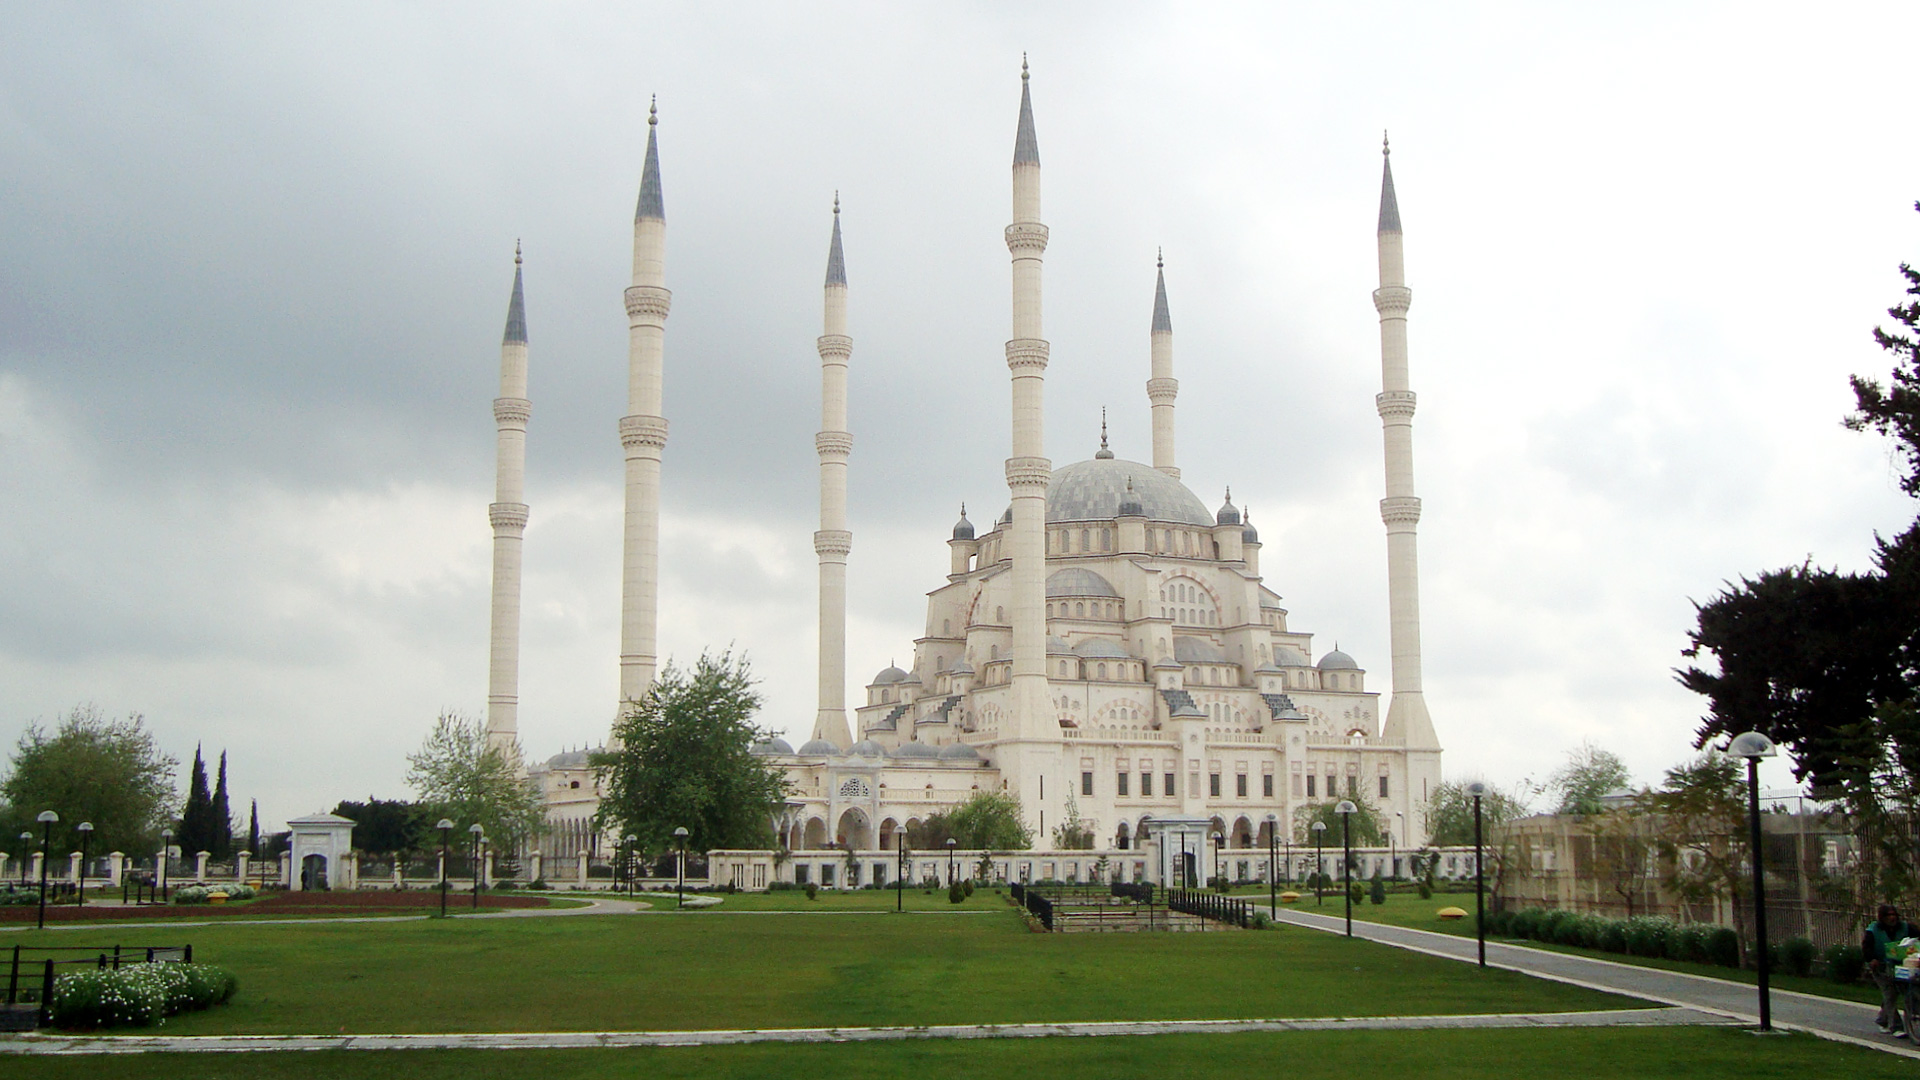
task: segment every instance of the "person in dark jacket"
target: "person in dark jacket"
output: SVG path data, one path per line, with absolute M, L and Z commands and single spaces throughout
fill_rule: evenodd
M 1862 939 L 1862 951 L 1870 976 L 1881 991 L 1882 1003 L 1876 1024 L 1883 1033 L 1892 1032 L 1896 1038 L 1907 1038 L 1906 1025 L 1902 1023 L 1901 1006 L 1908 985 L 1895 978 L 1887 946 L 1917 935 L 1914 928 L 1904 920 L 1895 906 L 1884 904 L 1878 908 L 1876 920 L 1867 926 Z

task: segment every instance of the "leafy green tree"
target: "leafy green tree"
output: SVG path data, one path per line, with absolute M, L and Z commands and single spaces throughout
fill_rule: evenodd
M 1888 313 L 1903 329 L 1890 332 L 1875 326 L 1873 333 L 1876 344 L 1896 357 L 1890 383 L 1884 389 L 1877 379 L 1855 375 L 1850 379 L 1858 411 L 1846 420 L 1847 427 L 1856 431 L 1874 431 L 1895 440 L 1895 452 L 1906 466 L 1901 486 L 1908 495 L 1920 497 L 1920 271 L 1905 262 L 1898 269 L 1905 280 L 1907 301 L 1889 308 Z
M 1587 815 L 1601 812 L 1603 797 L 1626 786 L 1631 778 L 1621 757 L 1584 740 L 1579 747 L 1569 751 L 1566 762 L 1549 778 L 1547 789 L 1559 798 L 1555 813 Z
M 1010 792 L 982 791 L 974 791 L 967 800 L 946 811 L 948 827 L 961 848 L 985 851 L 1001 850 L 1005 851 L 1026 849 L 1032 845 L 1032 832 L 1025 822 L 1023 806 L 1017 796 Z
M 1091 850 L 1095 845 L 1095 838 L 1092 829 L 1079 815 L 1076 798 L 1069 792 L 1067 798 L 1065 819 L 1053 830 L 1053 840 L 1056 850 Z
M 909 823 L 905 830 L 909 848 L 926 851 L 936 851 L 944 848 L 947 838 L 954 836 L 946 812 L 936 812 L 928 815 L 925 819 Z
M 536 785 L 526 777 L 517 747 L 506 748 L 489 745 L 484 724 L 450 712 L 441 714 L 419 751 L 408 756 L 408 780 L 433 818 L 448 817 L 463 834 L 471 824 L 479 823 L 496 851 L 514 852 L 537 833 L 544 816 L 544 806 Z
M 1636 914 L 1636 902 L 1644 898 L 1648 886 L 1655 876 L 1656 839 L 1652 820 L 1644 808 L 1645 795 L 1631 803 L 1591 814 L 1591 872 L 1596 879 L 1605 883 L 1624 902 L 1629 919 Z
M 672 832 L 681 826 L 689 830 L 687 850 L 701 852 L 724 848 L 768 848 L 775 842 L 773 825 L 791 792 L 783 770 L 752 753 L 752 746 L 771 735 L 752 721 L 762 702 L 746 659 L 725 651 L 717 657 L 704 652 L 690 671 L 668 663 L 643 698 L 632 704 L 615 726 L 616 748 L 593 758 L 605 789 L 596 819 L 601 828 L 637 837 L 643 849 L 657 851 L 677 849 Z
M 1657 843 L 1666 871 L 1666 886 L 1685 899 L 1697 902 L 1727 899 L 1738 931 L 1745 935 L 1746 911 L 1741 899 L 1748 868 L 1748 816 L 1745 798 L 1744 762 L 1712 749 L 1701 756 L 1667 771 L 1664 784 L 1645 798 L 1646 807 L 1661 820 L 1660 836 Z
M 121 720 L 110 720 L 92 705 L 75 706 L 49 731 L 35 721 L 20 736 L 0 791 L 16 822 L 30 823 L 40 811 L 50 809 L 61 815 L 55 838 L 63 844 L 75 839 L 71 828 L 84 820 L 96 826 L 89 846 L 94 852 L 151 852 L 158 843 L 158 830 L 170 821 L 175 802 L 173 779 L 178 761 L 160 750 L 138 713 Z M 17 833 L 22 824 L 15 824 L 6 835 Z
M 1311 826 L 1315 821 L 1324 822 L 1327 826 L 1323 842 L 1330 847 L 1338 848 L 1342 842 L 1343 832 L 1342 816 L 1336 812 L 1338 800 L 1297 805 L 1293 810 L 1293 823 L 1296 843 L 1312 844 Z M 1355 806 L 1355 812 L 1350 815 L 1351 841 L 1354 846 L 1371 846 L 1384 842 L 1386 834 L 1377 809 L 1362 794 L 1348 797 Z
M 365 802 L 340 801 L 331 812 L 356 821 L 353 839 L 355 847 L 370 854 L 390 855 L 423 850 L 438 843 L 429 833 L 436 816 L 430 817 L 426 808 L 401 800 L 382 800 L 371 797 Z
M 1425 819 L 1430 844 L 1439 847 L 1471 845 L 1474 841 L 1474 810 L 1472 797 L 1467 793 L 1465 783 L 1445 780 L 1435 788 L 1428 802 Z M 1481 802 L 1483 841 L 1489 829 L 1500 827 L 1529 813 L 1528 798 L 1532 788 L 1524 783 L 1513 789 L 1504 789 L 1490 785 Z

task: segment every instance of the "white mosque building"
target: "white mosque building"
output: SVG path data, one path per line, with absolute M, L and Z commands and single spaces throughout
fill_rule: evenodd
M 949 539 L 950 574 L 931 594 L 909 666 L 881 669 L 851 711 L 845 702 L 846 576 L 853 544 L 845 512 L 851 442 L 846 407 L 852 344 L 846 317 L 847 276 L 836 200 L 824 295 L 820 461 L 819 703 L 810 738 L 797 748 L 775 738 L 756 749 L 787 772 L 793 791 L 781 829 L 786 875 L 858 877 L 861 851 L 877 877 L 902 830 L 985 789 L 1018 795 L 1041 856 L 1069 815 L 1091 830 L 1096 850 L 1160 877 L 1174 833 L 1196 852 L 1217 832 L 1245 877 L 1250 854 L 1261 867 L 1274 825 L 1290 841 L 1297 807 L 1347 797 L 1370 801 L 1401 852 L 1423 844 L 1426 801 L 1439 782 L 1441 749 L 1422 697 L 1411 432 L 1415 395 L 1409 390 L 1401 228 L 1389 162 L 1384 169 L 1377 235 L 1383 388 L 1376 401 L 1384 427 L 1392 692 L 1386 713 L 1364 667 L 1335 646 L 1315 656 L 1314 634 L 1291 625 L 1279 593 L 1262 573 L 1260 534 L 1230 497 L 1213 511 L 1184 483 L 1176 458 L 1174 339 L 1164 269 L 1155 284 L 1143 374 L 1152 417 L 1152 463 L 1121 460 L 1102 442 L 1091 458 L 1056 468 L 1041 454 L 1048 345 L 1042 328 L 1041 278 L 1048 233 L 1041 216 L 1040 159 L 1025 65 L 1012 166 L 1012 329 L 1005 351 L 1012 384 L 1008 509 L 986 528 L 962 514 Z M 659 398 L 668 312 L 657 118 L 652 116 L 634 228 L 628 412 L 617 425 L 627 465 L 620 701 L 641 698 L 654 676 L 661 460 L 669 433 Z M 498 443 L 489 735 L 516 743 L 520 544 L 527 516 L 520 483 L 528 416 L 524 301 L 517 257 L 496 412 Z M 570 859 L 601 845 L 590 822 L 599 797 L 585 750 L 531 766 L 550 807 L 546 857 Z

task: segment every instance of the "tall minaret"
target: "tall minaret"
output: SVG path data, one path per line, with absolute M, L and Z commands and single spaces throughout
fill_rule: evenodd
M 1172 374 L 1172 331 L 1164 277 L 1164 259 L 1156 256 L 1157 277 L 1150 338 L 1151 375 L 1147 385 L 1152 417 L 1152 462 L 1155 468 L 1176 479 L 1181 475 L 1175 463 L 1175 439 L 1174 408 L 1179 384 Z
M 814 545 L 819 562 L 818 707 L 812 740 L 824 739 L 844 749 L 852 743 L 845 710 L 846 573 L 852 538 L 846 522 L 847 464 L 853 442 L 847 428 L 847 381 L 851 347 L 846 318 L 847 287 L 842 246 L 839 199 L 835 193 L 831 239 L 824 289 L 823 333 L 816 342 L 822 365 L 822 429 L 815 437 L 820 463 L 820 529 L 814 535 Z
M 1404 277 L 1402 229 L 1390 166 L 1390 151 L 1383 140 L 1383 177 L 1377 235 L 1381 287 L 1372 294 L 1380 319 L 1384 391 L 1375 399 L 1384 432 L 1386 496 L 1380 503 L 1387 534 L 1393 695 L 1382 734 L 1415 749 L 1438 751 L 1439 745 L 1422 695 L 1416 527 L 1422 506 L 1414 491 L 1412 456 L 1412 422 L 1417 398 L 1409 388 L 1406 316 L 1412 299 Z
M 531 409 L 527 394 L 527 341 L 520 248 L 517 241 L 514 263 L 516 268 L 501 351 L 500 394 L 492 404 L 497 427 L 496 498 L 488 510 L 494 534 L 493 549 L 490 656 L 487 732 L 489 746 L 508 749 L 517 743 L 517 721 L 521 577 L 523 533 L 529 516 L 524 500 L 525 439 Z
M 1058 741 L 1046 670 L 1044 517 L 1051 467 L 1043 446 L 1043 389 L 1050 348 L 1042 327 L 1042 262 L 1050 231 L 1041 221 L 1041 171 L 1030 98 L 1028 69 L 1023 58 L 1022 91 L 1012 169 L 1012 222 L 1004 232 L 1011 256 L 1012 294 L 1012 337 L 1005 346 L 1012 384 L 1012 452 L 1005 465 L 1012 503 L 1010 523 L 1012 635 L 1011 705 L 1013 738 Z M 1055 767 L 1053 802 L 1045 794 L 1043 757 L 1026 754 L 1033 776 L 1010 777 L 1022 788 L 1014 793 L 1040 814 L 1038 834 L 1046 836 L 1046 810 L 1063 796 L 1065 779 Z
M 670 294 L 663 284 L 665 222 L 657 147 L 657 108 L 650 108 L 648 139 L 634 225 L 632 286 L 625 291 L 625 305 L 630 320 L 628 414 L 619 421 L 620 440 L 625 450 L 625 494 L 620 695 L 620 709 L 645 695 L 655 674 L 658 588 L 661 459 L 669 427 L 662 413 L 664 325 L 670 308 Z

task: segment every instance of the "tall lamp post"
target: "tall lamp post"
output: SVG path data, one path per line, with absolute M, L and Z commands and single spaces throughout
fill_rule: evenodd
M 1342 800 L 1335 806 L 1335 812 L 1343 818 L 1343 890 L 1345 905 L 1346 936 L 1352 936 L 1351 843 L 1351 816 L 1358 809 L 1351 800 Z
M 1749 731 L 1734 737 L 1729 747 L 1731 755 L 1746 759 L 1748 776 L 1752 871 L 1757 963 L 1760 1031 L 1771 1031 L 1770 1000 L 1770 969 L 1765 908 L 1762 837 L 1757 769 L 1760 759 L 1776 756 L 1777 750 L 1773 742 L 1763 733 Z
M 167 888 L 168 872 L 170 868 L 170 860 L 171 840 L 174 834 L 169 827 L 160 832 L 162 842 L 158 859 L 158 863 L 160 899 L 164 902 L 168 899 Z
M 684 888 L 685 868 L 688 838 L 690 834 L 688 829 L 683 826 L 675 827 L 673 834 L 679 846 L 677 903 L 677 908 L 684 906 Z
M 955 854 L 957 846 L 957 839 L 953 837 L 947 837 L 946 844 L 949 854 L 949 864 L 948 885 L 950 889 L 957 883 L 957 878 L 955 864 Z
M 1321 854 L 1323 835 L 1327 827 L 1325 821 L 1314 821 L 1310 828 L 1314 841 L 1315 857 L 1313 876 L 1316 896 L 1316 906 L 1323 906 L 1324 865 Z
M 48 864 L 50 860 L 51 826 L 59 821 L 58 814 L 50 809 L 38 814 L 37 819 L 43 826 L 43 844 L 38 917 L 37 928 L 43 929 L 45 922 L 46 899 L 48 888 Z
M 901 829 L 896 833 L 898 853 L 896 872 L 896 913 L 902 913 L 906 888 L 908 859 L 905 830 Z
M 1476 927 L 1478 966 L 1485 968 L 1484 893 L 1482 816 L 1482 800 L 1489 790 L 1485 782 L 1475 781 L 1468 784 L 1466 790 L 1473 800 L 1474 808 L 1474 829 L 1475 857 L 1474 862 L 1476 893 Z
M 1270 912 L 1277 912 L 1276 883 L 1279 868 L 1276 861 L 1278 837 L 1277 830 L 1277 815 L 1270 813 L 1265 816 L 1269 831 L 1268 846 L 1269 859 L 1267 876 L 1269 880 Z
M 472 889 L 472 909 L 477 911 L 479 906 L 480 884 L 480 850 L 484 831 L 482 825 L 475 821 L 469 828 L 470 838 Z
M 83 821 L 75 828 L 81 835 L 81 856 L 77 896 L 77 904 L 82 907 L 85 903 L 85 891 L 87 872 L 87 864 L 91 834 L 94 830 L 94 825 L 89 821 Z
M 1397 858 L 1397 843 L 1405 840 L 1403 836 L 1396 839 L 1394 831 L 1404 831 L 1404 814 L 1400 811 L 1395 811 L 1394 816 L 1396 820 L 1397 829 L 1389 832 L 1390 848 L 1390 877 L 1397 881 L 1400 877 L 1399 866 Z
M 1216 889 L 1224 890 L 1224 876 L 1222 864 L 1222 856 L 1223 834 L 1217 831 L 1212 834 L 1212 839 L 1215 847 L 1216 861 L 1214 880 L 1213 884 Z
M 32 832 L 23 830 L 19 836 L 22 843 L 19 876 L 22 889 L 26 887 L 28 880 L 27 868 L 30 863 Z
M 637 852 L 638 836 L 633 834 L 628 834 L 625 839 L 627 849 L 626 860 L 624 866 L 626 878 L 627 890 L 630 897 L 637 892 L 637 875 L 638 865 Z
M 440 891 L 441 895 L 440 914 L 442 918 L 447 917 L 448 881 L 448 865 L 450 854 L 450 832 L 455 825 L 450 819 L 442 818 L 437 822 L 436 827 L 441 833 L 442 841 L 440 849 Z

